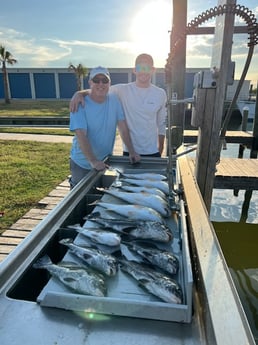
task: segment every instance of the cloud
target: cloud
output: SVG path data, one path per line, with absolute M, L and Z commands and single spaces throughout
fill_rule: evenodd
M 97 55 L 97 57 L 102 55 L 102 52 L 107 52 L 112 55 L 119 53 L 122 55 L 133 54 L 134 47 L 133 43 L 125 41 L 113 42 L 99 42 L 76 40 L 64 40 L 49 38 L 37 39 L 25 33 L 14 30 L 10 28 L 0 27 L 0 41 L 13 56 L 17 59 L 20 66 L 23 67 L 50 67 L 55 65 L 61 67 L 68 64 L 71 59 L 76 60 L 74 59 L 80 60 L 89 56 L 91 61 L 91 55 L 93 62 Z
M 93 48 L 103 50 L 109 49 L 113 49 L 124 52 L 126 51 L 130 52 L 132 48 L 131 49 L 132 45 L 130 42 L 123 41 L 119 42 L 105 42 L 99 43 L 101 42 L 83 41 L 75 40 L 67 41 L 56 39 L 49 38 L 45 40 L 51 42 L 61 48 L 68 49 L 71 53 L 73 49 L 78 48 L 83 48 L 81 47 L 88 48 Z
M 0 37 L 1 43 L 5 46 L 7 50 L 11 52 L 13 56 L 17 59 L 19 64 L 30 67 L 38 67 L 46 66 L 53 61 L 57 61 L 62 59 L 71 53 L 71 49 L 67 47 L 52 46 L 44 44 L 44 40 L 37 40 L 24 33 L 14 30 L 10 28 L 6 28 L 0 27 Z

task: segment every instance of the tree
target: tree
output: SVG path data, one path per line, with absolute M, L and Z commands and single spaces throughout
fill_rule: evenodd
M 0 64 L 2 64 L 2 68 L 3 76 L 4 87 L 5 103 L 8 104 L 10 103 L 9 87 L 8 76 L 6 65 L 7 64 L 12 65 L 18 62 L 12 55 L 9 51 L 6 51 L 5 47 L 2 45 L 0 45 Z
M 81 90 L 82 88 L 81 79 L 87 75 L 88 71 L 88 69 L 81 64 L 79 64 L 76 66 L 71 63 L 70 63 L 68 67 L 68 70 L 72 70 L 75 74 L 76 76 L 77 86 L 77 90 Z

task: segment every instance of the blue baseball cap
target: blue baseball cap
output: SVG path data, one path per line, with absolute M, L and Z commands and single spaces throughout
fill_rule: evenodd
M 96 75 L 100 74 L 106 76 L 110 81 L 110 75 L 108 69 L 104 67 L 100 66 L 93 68 L 90 72 L 89 76 L 89 80 L 93 79 Z

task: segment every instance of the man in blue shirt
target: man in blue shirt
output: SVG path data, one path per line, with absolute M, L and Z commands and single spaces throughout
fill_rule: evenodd
M 134 151 L 124 114 L 123 109 L 119 100 L 115 94 L 108 94 L 110 83 L 110 74 L 106 68 L 99 66 L 91 70 L 89 77 L 89 82 L 91 93 L 84 97 L 87 103 L 87 107 L 79 106 L 78 111 L 70 114 L 70 130 L 75 132 L 71 150 L 70 165 L 71 174 L 70 183 L 72 188 L 92 169 L 103 170 L 108 167 L 102 160 L 112 153 L 115 141 L 117 126 L 121 136 L 129 151 L 129 158 L 132 163 L 139 161 L 141 157 Z

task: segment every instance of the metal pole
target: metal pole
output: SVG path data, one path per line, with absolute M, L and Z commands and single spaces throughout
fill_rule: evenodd
M 169 194 L 169 205 L 171 209 L 175 209 L 175 198 L 174 185 L 173 166 L 174 166 L 173 161 L 173 152 L 172 148 L 171 131 L 171 120 L 173 113 L 173 107 L 170 103 L 170 99 L 168 99 L 168 122 L 167 139 L 168 145 L 167 149 L 168 157 L 168 174 Z M 171 88 L 171 83 L 168 83 L 167 90 L 168 96 L 169 98 L 172 93 Z

